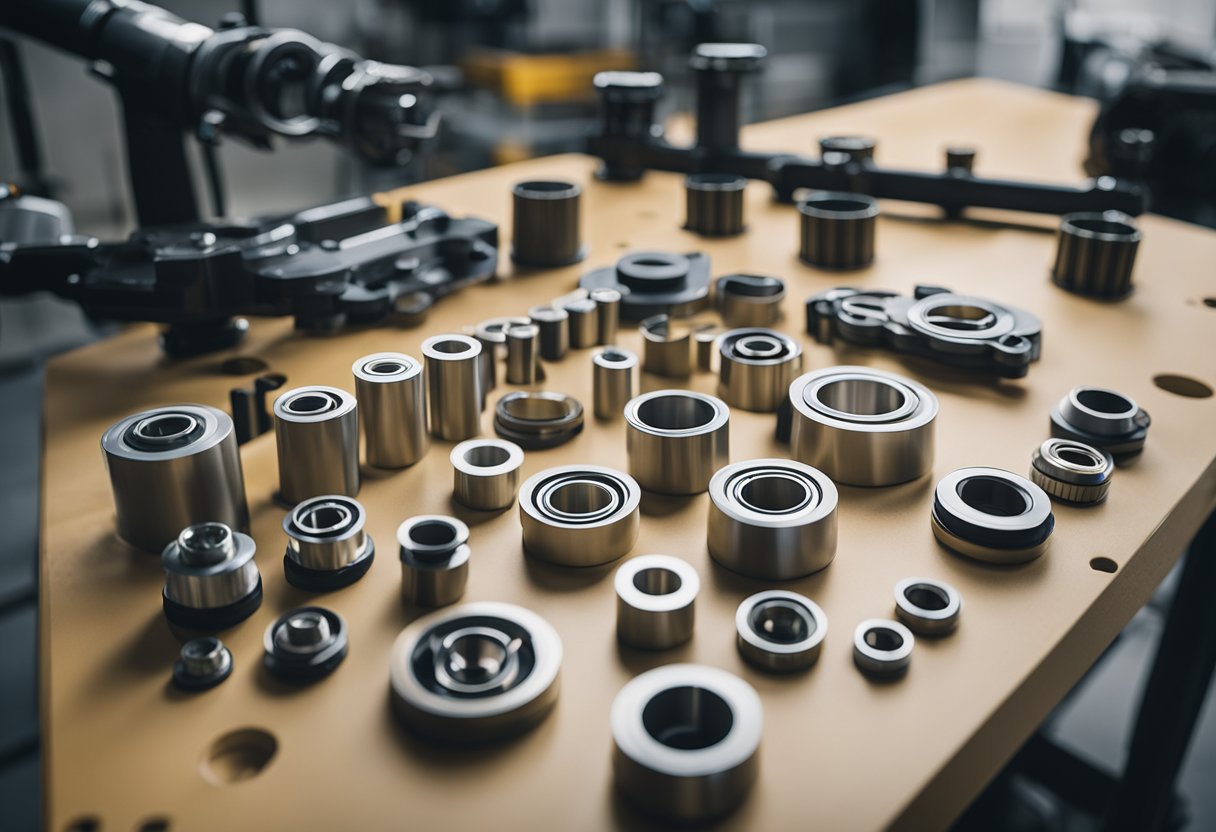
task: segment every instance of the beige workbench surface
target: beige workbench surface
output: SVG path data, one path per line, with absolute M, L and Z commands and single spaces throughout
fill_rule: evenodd
M 380 554 L 369 574 L 353 587 L 315 598 L 284 582 L 274 437 L 263 435 L 241 449 L 266 600 L 253 618 L 224 634 L 237 666 L 228 682 L 204 695 L 176 695 L 166 684 L 179 645 L 161 617 L 159 562 L 119 544 L 98 443 L 104 428 L 130 412 L 167 403 L 198 402 L 225 408 L 230 387 L 250 380 L 217 374 L 220 355 L 175 364 L 159 356 L 150 327 L 140 327 L 52 362 L 47 383 L 41 610 L 42 693 L 48 824 L 54 831 L 91 817 L 106 830 L 131 830 L 158 818 L 175 830 L 298 829 L 636 829 L 644 822 L 614 799 L 610 769 L 609 705 L 622 684 L 642 670 L 673 661 L 703 662 L 740 674 L 758 689 L 765 712 L 760 779 L 749 800 L 722 828 L 854 830 L 943 827 L 960 812 L 1143 604 L 1216 500 L 1216 398 L 1184 398 L 1154 386 L 1154 375 L 1174 372 L 1216 385 L 1216 311 L 1202 301 L 1215 294 L 1216 233 L 1145 216 L 1135 296 L 1120 304 L 1095 303 L 1064 293 L 1047 281 L 1054 235 L 1033 230 L 908 220 L 921 207 L 889 204 L 878 229 L 877 262 L 867 271 L 844 276 L 815 271 L 797 262 L 797 214 L 756 183 L 747 190 L 748 233 L 710 244 L 684 232 L 681 177 L 650 173 L 639 186 L 596 183 L 591 159 L 566 155 L 473 174 L 413 188 L 410 195 L 498 221 L 509 241 L 509 184 L 529 177 L 567 178 L 583 183 L 587 260 L 578 267 L 518 278 L 504 256 L 500 280 L 441 301 L 421 330 L 376 329 L 324 339 L 297 336 L 287 320 L 257 321 L 239 354 L 259 356 L 293 385 L 321 383 L 353 390 L 350 365 L 360 355 L 385 350 L 417 351 L 423 337 L 529 307 L 572 289 L 581 270 L 610 264 L 627 249 L 708 250 L 715 275 L 740 270 L 779 275 L 789 282 L 784 329 L 802 338 L 809 368 L 856 362 L 904 373 L 930 386 L 941 399 L 934 475 L 895 488 L 841 488 L 838 559 L 821 574 L 782 585 L 815 598 L 829 616 L 830 630 L 820 663 L 804 676 L 770 677 L 745 667 L 734 649 L 734 609 L 743 597 L 768 586 L 712 566 L 703 544 L 707 498 L 647 499 L 636 553 L 667 552 L 691 561 L 703 579 L 695 639 L 682 648 L 654 655 L 617 649 L 611 568 L 564 569 L 533 562 L 522 553 L 517 507 L 495 516 L 455 510 L 471 524 L 473 557 L 467 599 L 512 601 L 539 611 L 559 630 L 565 649 L 559 706 L 533 733 L 491 750 L 454 751 L 419 743 L 397 727 L 387 707 L 388 650 L 398 631 L 419 612 L 401 606 L 394 528 L 411 514 L 451 513 L 449 444 L 437 441 L 423 462 L 404 472 L 368 474 L 361 495 Z M 1093 509 L 1058 507 L 1055 539 L 1046 557 L 1020 568 L 992 568 L 961 559 L 936 545 L 927 520 L 935 479 L 962 465 L 992 465 L 1022 472 L 1047 431 L 1049 409 L 1071 386 L 1081 384 L 1112 386 L 1136 398 L 1154 416 L 1146 450 L 1136 465 L 1118 471 L 1108 503 Z M 849 131 L 877 136 L 881 163 L 935 169 L 948 141 L 978 144 L 977 173 L 1074 182 L 1094 107 L 1081 100 L 985 81 L 965 81 L 747 129 L 745 147 L 811 151 L 819 135 Z M 1026 307 L 1043 318 L 1043 356 L 1023 381 L 989 384 L 883 352 L 821 347 L 802 334 L 804 297 L 842 283 L 907 292 L 922 281 Z M 871 684 L 851 664 L 851 632 L 860 619 L 891 614 L 893 584 L 915 574 L 952 582 L 965 597 L 964 621 L 955 637 L 918 643 L 909 675 L 897 684 Z M 313 600 L 339 611 L 350 622 L 351 655 L 332 677 L 295 690 L 268 679 L 260 667 L 262 630 L 281 612 Z M 218 737 L 247 727 L 275 736 L 278 754 L 250 777 L 218 786 L 207 761 Z M 564 448 L 527 453 L 523 474 L 574 461 L 625 467 L 623 425 L 593 425 Z M 780 454 L 768 415 L 732 413 L 732 460 Z M 548 366 L 548 386 L 590 402 L 590 351 Z M 1095 556 L 1115 561 L 1114 574 L 1090 568 Z M 715 380 L 702 374 L 691 385 L 710 392 Z M 622 345 L 640 350 L 637 331 L 627 331 Z M 648 376 L 645 389 L 670 386 Z M 1027 219 L 1050 229 L 1051 217 Z

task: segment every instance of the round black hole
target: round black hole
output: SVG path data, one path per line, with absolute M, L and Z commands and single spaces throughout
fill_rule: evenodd
M 410 530 L 409 534 L 412 541 L 419 545 L 436 546 L 451 544 L 456 540 L 457 534 L 456 530 L 449 522 L 437 521 L 427 521 L 414 525 Z
M 967 479 L 959 484 L 958 493 L 963 502 L 980 512 L 994 516 L 1011 517 L 1023 514 L 1030 506 L 1027 496 L 1022 490 L 1004 479 L 980 476 Z
M 892 630 L 884 628 L 876 628 L 868 630 L 865 634 L 864 640 L 867 645 L 876 650 L 890 652 L 899 649 L 904 643 L 902 636 L 898 633 Z
M 1113 573 L 1117 571 L 1118 567 L 1117 563 L 1113 559 L 1103 556 L 1098 556 L 1093 558 L 1088 562 L 1092 570 L 1107 573 Z
M 702 399 L 688 396 L 663 396 L 648 399 L 641 403 L 637 410 L 637 418 L 646 425 L 663 430 L 686 430 L 698 428 L 711 422 L 717 414 L 712 404 Z
M 680 577 L 676 572 L 663 568 L 655 567 L 641 570 L 634 575 L 633 582 L 635 588 L 646 595 L 666 595 L 677 591 L 683 585 Z
M 251 356 L 238 356 L 223 361 L 219 366 L 219 373 L 236 376 L 253 374 L 263 372 L 268 369 L 268 364 L 262 359 Z
M 1134 405 L 1126 398 L 1111 391 L 1096 389 L 1083 389 L 1076 394 L 1076 399 L 1084 406 L 1096 412 L 1111 414 L 1121 414 L 1130 411 Z
M 1160 374 L 1153 377 L 1153 382 L 1158 388 L 1177 395 L 1189 398 L 1206 398 L 1213 396 L 1213 389 L 1203 382 L 1190 377 L 1173 374 Z
M 907 588 L 904 593 L 906 599 L 913 605 L 923 610 L 938 611 L 946 609 L 949 604 L 949 599 L 946 593 L 937 587 L 921 584 L 917 584 Z
M 655 740 L 669 747 L 684 750 L 704 749 L 717 744 L 727 737 L 733 725 L 733 713 L 728 703 L 716 693 L 707 689 L 693 686 L 682 686 L 664 690 L 655 695 L 644 707 L 642 717 L 644 727 Z

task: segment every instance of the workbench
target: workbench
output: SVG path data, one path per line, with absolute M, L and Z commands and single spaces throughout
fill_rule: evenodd
M 697 662 L 730 670 L 756 687 L 765 710 L 759 781 L 743 807 L 720 823 L 722 829 L 937 829 L 956 818 L 1143 605 L 1216 503 L 1216 397 L 1195 397 L 1216 384 L 1216 233 L 1155 216 L 1144 216 L 1134 295 L 1120 303 L 1100 303 L 1065 293 L 1049 282 L 1056 218 L 1018 215 L 1015 224 L 947 221 L 928 206 L 884 203 L 873 267 L 847 275 L 818 271 L 798 261 L 798 214 L 757 182 L 746 189 L 747 233 L 710 242 L 683 231 L 682 177 L 652 172 L 639 184 L 598 183 L 593 159 L 570 154 L 515 164 L 411 187 L 408 196 L 500 223 L 504 245 L 498 279 L 440 301 L 419 329 L 371 328 L 319 339 L 295 333 L 288 319 L 253 321 L 246 343 L 229 352 L 173 362 L 158 352 L 153 327 L 141 325 L 52 361 L 47 368 L 40 601 L 41 706 L 48 828 L 161 829 L 639 829 L 648 824 L 614 795 L 610 764 L 609 704 L 630 677 L 669 662 Z M 98 442 L 104 429 L 130 412 L 187 401 L 227 408 L 229 390 L 252 380 L 219 372 L 224 359 L 255 356 L 294 386 L 320 383 L 353 390 L 352 361 L 388 349 L 418 356 L 422 339 L 546 302 L 573 289 L 580 274 L 634 250 L 707 251 L 716 275 L 739 271 L 779 276 L 789 283 L 782 330 L 801 339 L 808 369 L 858 363 L 906 375 L 930 387 L 941 400 L 933 474 L 893 488 L 840 488 L 838 556 L 821 573 L 780 585 L 816 600 L 830 620 L 823 655 L 809 673 L 770 676 L 746 666 L 736 652 L 734 610 L 745 596 L 774 586 L 730 573 L 712 563 L 705 549 L 707 497 L 643 497 L 641 534 L 632 554 L 668 553 L 688 560 L 702 576 L 695 637 L 683 647 L 653 654 L 617 647 L 613 568 L 561 569 L 524 556 L 517 505 L 499 514 L 468 511 L 451 503 L 450 444 L 436 440 L 423 462 L 400 472 L 366 471 L 360 495 L 379 554 L 368 575 L 351 587 L 317 597 L 286 584 L 274 436 L 266 433 L 241 448 L 266 600 L 250 619 L 221 635 L 236 659 L 231 679 L 203 695 L 177 693 L 168 680 L 180 643 L 162 618 L 160 559 L 128 548 L 115 537 L 113 507 Z M 422 513 L 456 514 L 471 526 L 471 571 L 466 600 L 506 600 L 533 609 L 554 625 L 565 645 L 558 707 L 534 731 L 502 745 L 470 750 L 436 746 L 405 733 L 389 711 L 387 662 L 394 637 L 424 610 L 403 607 L 394 533 L 399 523 Z M 1116 473 L 1108 501 L 1092 509 L 1056 505 L 1056 530 L 1047 555 L 1024 566 L 997 568 L 965 559 L 939 546 L 930 532 L 929 512 L 936 479 L 960 466 L 987 465 L 1026 474 L 1032 452 L 1048 434 L 1050 410 L 1069 389 L 1080 384 L 1114 388 L 1136 399 L 1154 419 L 1143 455 Z M 947 144 L 977 145 L 976 174 L 1076 183 L 1095 104 L 1084 100 L 983 80 L 968 79 L 745 129 L 744 148 L 806 152 L 825 134 L 877 136 L 880 164 L 937 170 Z M 1023 380 L 994 382 L 882 351 L 815 344 L 802 330 L 805 297 L 840 284 L 908 293 L 923 282 L 1029 309 L 1043 320 L 1043 355 Z M 896 683 L 872 683 L 853 667 L 851 633 L 863 618 L 891 617 L 895 582 L 910 576 L 940 577 L 960 590 L 965 604 L 960 630 L 950 638 L 918 640 L 909 674 Z M 583 185 L 584 263 L 548 272 L 515 271 L 508 257 L 511 183 L 536 178 L 573 180 Z M 261 666 L 263 629 L 282 612 L 311 602 L 337 610 L 350 624 L 350 655 L 331 677 L 295 688 L 271 679 Z M 623 421 L 594 422 L 561 448 L 527 452 L 521 476 L 575 462 L 626 468 Z M 734 411 L 731 417 L 731 460 L 788 455 L 773 437 L 773 415 Z M 590 351 L 547 364 L 545 386 L 591 403 Z M 687 386 L 713 393 L 716 378 L 696 373 Z M 641 353 L 637 329 L 622 329 L 621 345 Z M 482 419 L 489 434 L 494 400 L 512 388 L 499 384 Z M 671 381 L 644 375 L 642 391 L 672 386 Z

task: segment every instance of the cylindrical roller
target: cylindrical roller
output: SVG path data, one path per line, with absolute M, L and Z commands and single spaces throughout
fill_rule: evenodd
M 718 395 L 731 406 L 754 412 L 775 412 L 788 395 L 789 386 L 802 371 L 803 357 L 801 344 L 793 338 L 770 329 L 758 328 L 743 328 L 724 332 L 718 337 L 719 361 Z
M 463 596 L 467 583 L 470 553 L 468 544 L 469 532 L 467 525 L 453 517 L 438 515 L 421 515 L 405 521 L 397 530 L 402 574 L 402 598 L 407 605 L 442 606 L 454 603 Z
M 280 480 L 279 498 L 286 504 L 293 505 L 315 496 L 330 494 L 357 496 L 360 485 L 359 458 L 359 426 L 356 399 L 346 391 L 324 386 L 297 387 L 280 395 L 273 407 Z
M 1134 263 L 1141 235 L 1131 218 L 1118 211 L 1067 214 L 1061 218 L 1056 259 L 1052 271 L 1052 280 L 1060 287 L 1080 295 L 1113 299 L 1122 298 L 1131 292 Z
M 639 322 L 639 330 L 644 338 L 643 365 L 646 372 L 672 378 L 686 378 L 692 374 L 692 329 L 689 325 L 673 323 L 667 315 L 656 315 Z
M 801 239 L 800 256 L 804 262 L 819 268 L 845 270 L 864 268 L 873 262 L 875 251 L 875 230 L 879 207 L 874 198 L 860 194 L 822 191 L 813 193 L 798 205 L 801 225 Z
M 419 461 L 429 448 L 430 440 L 427 428 L 426 398 L 421 361 L 401 353 L 384 352 L 365 356 L 354 363 L 352 370 L 355 376 L 356 396 L 363 427 L 366 463 L 373 467 L 393 469 L 407 467 Z
M 612 288 L 597 288 L 590 291 L 589 298 L 596 302 L 597 332 L 597 340 L 600 345 L 612 345 L 616 343 L 619 328 L 620 308 L 622 296 L 619 290 Z
M 781 303 L 785 296 L 785 283 L 778 278 L 756 275 L 734 274 L 720 277 L 715 284 L 716 303 L 724 323 L 729 327 L 768 327 L 776 323 L 781 318 Z
M 588 297 L 570 300 L 563 306 L 568 315 L 569 345 L 575 349 L 583 349 L 597 345 L 599 340 L 598 325 L 597 302 Z
M 112 488 L 118 536 L 130 545 L 148 552 L 161 552 L 186 526 L 215 520 L 243 532 L 250 526 L 240 457 L 232 420 L 225 412 L 203 405 L 174 405 L 133 414 L 116 423 L 102 435 L 101 445 Z
M 539 327 L 539 350 L 541 358 L 547 361 L 559 361 L 565 356 L 569 348 L 569 315 L 566 310 L 549 305 L 535 306 L 529 312 L 529 318 Z
M 499 510 L 508 507 L 514 501 L 518 486 L 519 470 L 524 458 L 524 451 L 515 443 L 497 439 L 475 439 L 462 442 L 453 448 L 450 458 L 454 471 L 454 495 L 457 501 L 470 508 L 483 511 Z
M 666 649 L 685 643 L 692 637 L 695 623 L 695 603 L 700 584 L 696 570 L 686 561 L 666 555 L 644 555 L 631 559 L 618 568 L 614 581 L 617 600 L 617 637 L 623 643 L 636 648 L 652 650 Z
M 769 590 L 752 595 L 742 602 L 736 612 L 737 647 L 741 656 L 750 664 L 763 670 L 778 672 L 792 672 L 806 669 L 817 661 L 828 629 L 827 619 L 821 608 L 804 595 L 780 590 Z
M 480 434 L 481 401 L 482 397 L 480 357 L 483 351 L 481 343 L 474 338 L 465 335 L 449 334 L 430 337 L 423 342 L 424 372 L 427 383 L 427 396 L 430 428 L 432 435 L 451 441 L 461 441 Z
M 744 195 L 748 179 L 740 175 L 719 173 L 693 173 L 685 178 L 686 206 L 686 218 L 685 229 L 702 236 L 719 237 L 738 235 L 744 231 Z
M 497 387 L 497 361 L 506 356 L 506 332 L 511 326 L 530 324 L 530 316 L 504 316 L 489 319 L 481 322 L 474 328 L 474 335 L 481 345 L 482 349 L 479 359 L 482 386 L 481 393 L 481 405 L 483 410 L 486 395 Z
M 706 490 L 714 473 L 729 461 L 729 409 L 719 398 L 691 391 L 668 389 L 644 394 L 629 401 L 625 409 L 627 448 L 630 472 L 644 490 L 675 495 L 695 494 Z
M 637 381 L 638 365 L 637 356 L 630 351 L 614 346 L 609 346 L 595 353 L 592 358 L 593 368 L 593 392 L 594 414 L 597 419 L 612 420 L 620 418 L 628 401 L 633 398 Z
M 559 181 L 529 181 L 516 184 L 513 188 L 513 242 L 511 256 L 514 261 L 522 266 L 533 268 L 554 268 L 573 264 L 583 259 L 586 253 L 581 241 L 580 220 L 580 203 L 581 189 L 577 184 Z
M 340 495 L 322 495 L 302 502 L 284 517 L 282 526 L 289 539 L 284 556 L 284 571 L 287 582 L 293 586 L 311 591 L 329 591 L 351 585 L 367 573 L 375 558 L 375 542 L 365 530 L 366 512 L 358 500 Z
M 183 627 L 201 629 L 224 629 L 244 620 L 260 606 L 262 599 L 262 583 L 255 559 L 256 547 L 252 538 L 217 521 L 192 525 L 181 531 L 177 539 L 166 546 L 161 557 L 165 578 L 162 594 L 164 614 L 170 622 Z
M 529 385 L 537 382 L 540 369 L 539 354 L 539 327 L 534 324 L 516 325 L 507 330 L 507 383 L 515 385 Z
M 618 559 L 633 547 L 639 532 L 640 489 L 634 478 L 613 469 L 596 466 L 571 465 L 548 469 L 535 474 L 522 485 L 519 494 L 520 514 L 524 548 L 530 556 L 563 566 L 594 566 Z

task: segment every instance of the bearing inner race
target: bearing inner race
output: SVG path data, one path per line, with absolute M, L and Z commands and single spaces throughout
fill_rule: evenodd
M 818 627 L 814 617 L 806 607 L 789 599 L 772 599 L 755 605 L 746 618 L 751 631 L 764 640 L 780 644 L 792 644 L 802 642 L 814 635 Z
M 282 404 L 282 410 L 289 414 L 297 416 L 315 416 L 336 410 L 341 404 L 341 400 L 328 392 L 309 389 L 289 397 Z
M 817 485 L 812 479 L 801 475 L 798 471 L 772 468 L 743 469 L 729 480 L 726 486 L 726 492 L 733 501 L 743 508 L 760 514 L 779 515 L 793 514 L 812 509 L 820 502 L 821 494 Z
M 568 524 L 593 524 L 611 516 L 618 511 L 627 496 L 624 484 L 609 476 L 594 474 L 557 475 L 536 489 L 535 504 L 543 515 Z
M 835 375 L 827 375 L 814 381 L 805 388 L 803 399 L 809 407 L 827 417 L 845 422 L 862 423 L 890 423 L 906 419 L 915 413 L 920 404 L 920 398 L 911 388 L 895 380 L 853 373 L 843 373 Z
M 139 450 L 152 452 L 172 450 L 184 447 L 195 441 L 204 431 L 205 427 L 200 420 L 191 414 L 177 411 L 162 411 L 136 422 L 127 430 L 124 439 L 127 444 Z
M 642 426 L 656 433 L 675 434 L 694 432 L 711 424 L 719 415 L 718 409 L 708 400 L 694 395 L 679 393 L 671 393 L 667 395 L 648 398 L 638 404 L 634 412 L 636 421 Z

